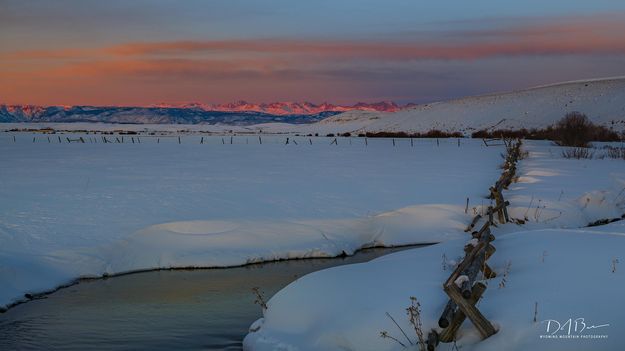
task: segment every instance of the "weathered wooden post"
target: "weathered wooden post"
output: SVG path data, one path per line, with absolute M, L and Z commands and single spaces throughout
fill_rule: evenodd
M 458 310 L 453 316 L 447 327 L 441 332 L 439 336 L 439 340 L 443 342 L 453 342 L 456 333 L 466 318 L 466 316 L 462 310 L 458 309 Z M 471 291 L 471 295 L 468 301 L 470 305 L 475 305 L 479 300 L 485 291 L 487 286 L 481 282 L 476 282 L 473 286 Z
M 431 330 L 429 334 L 428 333 L 427 344 L 427 350 L 430 351 L 434 351 L 436 347 L 439 343 L 439 337 L 438 333 L 434 330 Z

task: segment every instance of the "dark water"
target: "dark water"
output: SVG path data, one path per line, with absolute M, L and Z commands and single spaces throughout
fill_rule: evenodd
M 115 277 L 104 280 L 84 281 L 77 285 L 55 292 L 44 299 L 32 301 L 15 307 L 0 316 L 0 350 L 51 349 L 74 350 L 112 349 L 155 350 L 188 349 L 215 350 L 238 350 L 250 324 L 261 316 L 261 308 L 254 303 L 253 287 L 260 287 L 265 296 L 269 297 L 294 280 L 308 273 L 330 267 L 367 261 L 408 247 L 390 249 L 368 249 L 346 258 L 298 260 L 268 263 L 228 269 L 184 270 L 147 272 Z

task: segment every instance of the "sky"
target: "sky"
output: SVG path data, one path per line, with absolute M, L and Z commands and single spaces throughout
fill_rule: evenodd
M 284 0 L 127 0 L 123 1 L 59 0 L 40 1 L 0 0 L 0 103 L 50 105 L 145 105 L 182 102 L 223 103 L 241 100 L 253 102 L 302 101 L 348 104 L 359 102 L 394 101 L 400 104 L 430 102 L 572 80 L 625 75 L 625 0 L 535 0 L 513 1 L 489 0 L 428 1 L 412 0 L 324 0 L 306 1 Z

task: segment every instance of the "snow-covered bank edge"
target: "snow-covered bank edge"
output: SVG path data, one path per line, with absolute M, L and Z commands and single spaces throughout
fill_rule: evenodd
M 367 250 L 382 249 L 411 248 L 419 248 L 437 244 L 438 242 L 430 243 L 407 244 L 397 245 L 365 245 L 348 254 L 344 251 L 340 254 L 333 256 L 317 255 L 288 258 L 280 258 L 252 261 L 240 264 L 221 266 L 217 265 L 205 266 L 177 266 L 150 268 L 133 270 L 110 274 L 106 273 L 96 276 L 84 276 L 78 277 L 48 290 L 26 293 L 22 299 L 18 299 L 13 302 L 0 307 L 0 314 L 6 312 L 12 308 L 39 299 L 44 299 L 48 296 L 60 290 L 68 288 L 81 283 L 90 281 L 112 279 L 118 277 L 137 274 L 164 271 L 214 270 L 218 270 L 254 266 L 261 266 L 265 264 L 292 261 L 302 261 L 322 259 L 339 259 L 356 255 Z
M 610 260 L 622 257 L 621 249 L 625 243 L 625 232 L 605 226 L 604 231 L 568 230 L 548 229 L 516 232 L 499 236 L 496 241 L 497 253 L 489 263 L 499 276 L 490 282 L 478 309 L 500 329 L 496 334 L 482 342 L 472 323 L 465 323 L 459 331 L 457 345 L 464 350 L 619 350 L 625 340 L 619 330 L 625 318 L 621 310 L 607 306 L 617 306 L 625 287 L 622 265 L 618 265 L 615 272 L 611 271 Z M 384 331 L 403 340 L 401 333 L 385 313 L 391 313 L 404 331 L 413 331 L 404 313 L 411 296 L 416 296 L 421 304 L 423 331 L 438 327 L 438 318 L 448 299 L 442 290 L 441 283 L 450 272 L 440 268 L 441 255 L 449 256 L 462 250 L 465 240 L 453 240 L 418 250 L 409 250 L 381 257 L 370 262 L 323 270 L 302 277 L 279 292 L 269 300 L 265 316 L 254 323 L 244 341 L 244 350 L 302 350 L 359 350 L 398 351 L 404 348 L 390 340 L 380 338 L 380 332 Z M 597 329 L 595 334 L 607 334 L 610 338 L 600 339 L 555 341 L 543 339 L 541 335 L 550 334 L 554 330 L 545 331 L 546 323 L 540 322 L 551 319 L 563 321 L 574 318 L 585 318 L 589 325 L 611 324 L 611 328 Z M 589 283 L 584 285 L 587 289 L 579 289 L 579 276 Z M 537 321 L 533 321 L 537 301 Z M 410 332 L 409 337 L 415 340 L 416 336 Z
M 0 143 L 2 162 L 11 165 L 0 170 L 0 197 L 7 200 L 0 202 L 0 304 L 7 304 L 34 292 L 46 291 L 80 277 L 90 277 L 152 268 L 234 266 L 256 261 L 312 256 L 331 257 L 366 246 L 413 244 L 437 242 L 460 236 L 468 216 L 464 212 L 465 198 L 479 199 L 486 184 L 498 175 L 499 148 L 487 148 L 475 141 L 463 140 L 461 144 L 431 140 L 421 140 L 413 146 L 405 141 L 392 145 L 390 140 L 370 140 L 368 146 L 363 143 L 324 143 L 289 145 L 282 143 L 245 144 L 223 145 L 221 138 L 211 137 L 210 145 L 202 145 L 200 136 L 187 143 L 170 142 L 131 144 L 60 144 L 34 143 L 28 137 L 18 136 L 17 144 L 10 140 Z M 465 169 L 461 178 L 452 170 L 458 167 Z M 433 231 L 442 224 L 448 231 Z

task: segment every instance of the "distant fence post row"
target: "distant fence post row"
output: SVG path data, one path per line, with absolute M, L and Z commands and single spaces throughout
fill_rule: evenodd
M 509 202 L 504 200 L 502 191 L 512 183 L 516 173 L 516 164 L 519 159 L 521 151 L 521 140 L 504 140 L 507 151 L 504 170 L 495 185 L 490 188 L 490 198 L 495 200 L 495 206 L 489 206 L 485 215 L 477 214 L 465 230 L 472 233 L 472 239 L 464 248 L 465 256 L 442 286 L 449 299 L 438 322 L 439 327 L 443 329 L 440 333 L 433 329 L 428 333 L 427 347 L 429 351 L 433 351 L 440 342 L 446 343 L 453 342 L 456 338 L 456 333 L 467 317 L 476 328 L 483 339 L 487 338 L 496 333 L 496 329 L 479 310 L 476 305 L 487 288 L 486 284 L 477 280 L 478 275 L 481 271 L 485 279 L 495 278 L 496 274 L 485 262 L 496 252 L 495 247 L 490 243 L 496 239 L 490 230 L 490 226 L 496 226 L 494 216 L 497 215 L 498 222 L 502 224 L 510 221 L 507 210 Z M 478 231 L 473 230 L 483 217 L 486 217 L 484 223 Z
M 89 136 L 74 138 L 57 136 L 59 143 L 96 143 L 100 142 L 105 144 L 124 143 L 141 143 L 141 139 L 138 135 L 124 139 L 124 136 L 119 134 L 109 134 L 109 136 L 103 135 L 99 136 Z M 162 135 L 159 137 L 153 135 L 152 139 L 156 139 L 156 143 L 160 144 L 161 137 L 177 139 L 177 144 L 183 144 L 183 139 L 179 136 L 170 136 Z M 294 137 L 286 137 L 284 145 L 291 144 L 300 145 Z M 234 136 L 230 135 L 229 143 L 223 135 L 221 138 L 221 144 L 235 144 L 234 141 Z M 339 137 L 322 137 L 331 139 L 330 145 L 339 145 Z M 387 138 L 394 148 L 399 145 L 395 138 Z M 305 140 L 307 137 L 309 145 L 313 145 L 313 138 L 309 136 L 301 136 Z M 199 144 L 208 144 L 205 140 L 205 136 L 201 136 L 199 140 Z M 410 136 L 409 141 L 411 147 L 415 147 L 414 138 Z M 35 135 L 32 139 L 32 144 L 41 141 Z M 258 135 L 258 144 L 262 145 L 263 141 L 262 136 Z M 369 144 L 367 136 L 363 137 L 365 147 Z M 440 147 L 440 142 L 439 138 L 427 138 L 436 140 L 436 145 Z M 461 147 L 461 138 L 457 137 L 457 146 Z M 349 140 L 349 145 L 352 145 L 352 137 L 343 137 Z M 11 139 L 14 143 L 18 142 L 14 134 Z M 52 143 L 49 135 L 45 139 L 48 143 Z M 249 144 L 249 137 L 246 136 L 245 144 Z M 295 136 L 300 136 L 296 134 Z

